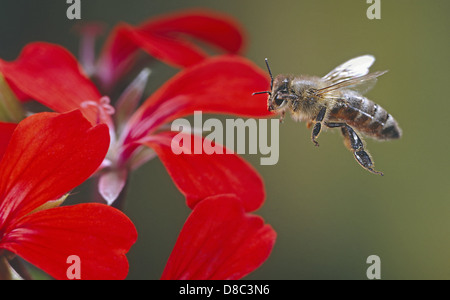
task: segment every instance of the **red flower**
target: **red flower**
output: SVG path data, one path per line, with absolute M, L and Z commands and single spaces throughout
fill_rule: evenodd
M 124 23 L 116 27 L 102 50 L 99 61 L 95 63 L 92 40 L 96 33 L 88 30 L 89 46 L 84 48 L 86 70 L 82 70 L 73 56 L 62 47 L 46 43 L 32 43 L 26 46 L 17 60 L 13 62 L 0 61 L 0 71 L 19 98 L 31 98 L 58 112 L 64 112 L 79 109 L 92 125 L 103 123 L 108 125 L 111 138 L 108 152 L 100 167 L 99 191 L 110 204 L 116 198 L 124 186 L 129 171 L 158 155 L 193 211 L 184 226 L 163 274 L 162 279 L 239 279 L 260 266 L 268 257 L 274 245 L 276 234 L 261 218 L 245 213 L 261 207 L 265 197 L 264 186 L 259 174 L 245 161 L 236 154 L 174 154 L 170 146 L 175 133 L 167 131 L 163 125 L 198 110 L 207 113 L 219 113 L 250 117 L 264 117 L 269 115 L 264 97 L 252 97 L 252 92 L 267 89 L 269 82 L 265 73 L 244 58 L 228 55 L 211 58 L 192 41 L 192 37 L 231 54 L 241 52 L 244 42 L 240 26 L 228 17 L 208 11 L 190 11 L 164 16 L 134 27 Z M 58 262 L 69 255 L 80 253 L 81 261 L 88 261 L 90 275 L 83 278 L 101 278 L 108 272 L 124 275 L 124 254 L 135 240 L 135 234 L 130 234 L 132 224 L 122 215 L 113 216 L 117 224 L 108 227 L 101 221 L 114 211 L 97 204 L 78 205 L 78 211 L 72 207 L 51 208 L 47 210 L 27 212 L 22 218 L 5 221 L 6 227 L 0 247 L 21 254 L 7 238 L 18 238 L 17 245 L 31 248 L 23 257 L 58 278 L 65 275 Z M 137 108 L 149 74 L 149 70 L 143 70 L 117 100 L 114 109 L 110 104 L 110 99 L 102 93 L 111 90 L 115 83 L 135 64 L 139 48 L 170 65 L 186 68 L 166 83 Z M 46 262 L 41 259 L 43 251 L 35 241 L 41 231 L 48 234 L 45 243 L 58 250 Z M 64 231 L 85 232 L 93 226 L 97 227 L 92 233 L 76 234 L 64 244 L 59 237 L 68 235 Z M 193 141 L 191 147 L 198 141 L 205 145 L 203 137 L 182 134 Z M 116 253 L 95 261 L 93 257 L 99 252 Z M 223 146 L 209 142 L 210 146 L 228 153 Z M 93 77 L 99 85 L 101 92 L 86 75 Z M 95 273 L 95 267 L 104 267 L 105 273 Z M 27 230 L 13 231 L 24 223 Z M 75 224 L 85 224 L 81 228 L 75 231 Z M 14 126 L 5 129 L 7 133 L 13 130 Z M 114 258 L 118 264 L 110 264 Z M 26 244 L 31 237 L 31 245 Z
M 59 199 L 86 180 L 99 166 L 104 158 L 109 145 L 108 127 L 103 124 L 92 127 L 78 110 L 64 114 L 50 113 L 36 114 L 15 125 L 0 122 L 0 159 L 0 256 L 6 254 L 5 250 L 15 253 L 57 279 L 67 279 L 68 257 L 74 255 L 80 257 L 81 279 L 124 279 L 128 272 L 128 264 L 125 254 L 136 240 L 136 230 L 130 220 L 121 212 L 106 205 L 92 203 L 60 207 L 56 207 L 54 200 Z
M 185 223 L 167 263 L 163 273 L 161 279 L 218 280 L 230 279 L 234 280 L 242 278 L 260 266 L 269 256 L 275 242 L 276 234 L 270 225 L 265 225 L 262 217 L 246 214 L 238 197 L 231 195 L 219 195 L 205 199 L 195 207 Z
M 201 10 L 191 10 L 164 15 L 145 22 L 138 26 L 132 26 L 123 22 L 115 27 L 107 42 L 103 48 L 93 75 L 99 80 L 101 86 L 107 90 L 132 66 L 135 61 L 137 50 L 144 50 L 153 57 L 173 66 L 178 67 L 187 67 L 198 63 L 209 56 L 192 41 L 199 40 L 211 46 L 216 49 L 225 51 L 232 54 L 238 53 L 243 50 L 244 39 L 241 26 L 229 16 L 213 11 L 203 9 Z M 92 30 L 99 31 L 95 26 Z
M 200 199 L 217 194 L 232 193 L 246 201 L 245 208 L 249 211 L 257 209 L 264 202 L 264 186 L 257 172 L 248 164 L 235 154 L 219 155 L 198 154 L 192 155 L 173 155 L 168 137 L 171 133 L 161 131 L 162 125 L 198 110 L 208 113 L 224 113 L 244 116 L 263 117 L 271 114 L 267 111 L 264 97 L 252 97 L 252 92 L 266 89 L 269 84 L 266 74 L 246 59 L 234 56 L 223 56 L 207 59 L 196 65 L 185 69 L 167 82 L 144 102 L 133 114 L 123 117 L 122 110 L 124 101 L 118 101 L 117 116 L 123 118 L 114 123 L 109 114 L 112 110 L 108 103 L 108 97 L 103 97 L 93 84 L 83 73 L 73 56 L 60 46 L 44 43 L 32 43 L 25 47 L 18 59 L 13 62 L 0 61 L 0 71 L 11 85 L 25 94 L 58 112 L 80 109 L 88 120 L 94 125 L 101 121 L 109 125 L 112 142 L 106 159 L 103 164 L 104 174 L 100 180 L 100 192 L 110 202 L 114 201 L 124 184 L 128 171 L 134 169 L 154 156 L 153 152 L 142 150 L 142 145 L 151 147 L 159 155 L 179 189 L 187 196 L 188 206 L 193 207 Z M 132 85 L 131 89 L 139 89 Z

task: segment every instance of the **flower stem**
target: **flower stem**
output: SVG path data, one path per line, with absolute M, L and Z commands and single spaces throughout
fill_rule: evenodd
M 33 279 L 31 275 L 28 270 L 18 256 L 14 256 L 13 258 L 9 260 L 9 264 L 20 277 L 25 280 L 31 280 Z

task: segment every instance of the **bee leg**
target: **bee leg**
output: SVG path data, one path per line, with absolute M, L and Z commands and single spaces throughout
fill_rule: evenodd
M 315 124 L 312 131 L 312 138 L 311 136 L 312 142 L 316 145 L 314 146 L 319 146 L 319 144 L 316 140 L 316 139 L 320 133 L 322 125 L 322 122 L 324 118 L 326 111 L 326 107 L 323 107 L 319 112 L 315 120 L 316 123 Z
M 316 138 L 319 134 L 321 130 L 321 122 L 316 122 L 312 131 L 312 142 L 316 145 L 314 146 L 319 146 L 319 144 L 316 140 Z
M 342 134 L 343 134 L 350 146 L 353 151 L 355 158 L 360 165 L 367 170 L 375 174 L 379 174 L 379 175 L 383 176 L 382 172 L 375 171 L 373 168 L 374 165 L 369 154 L 364 150 L 364 145 L 362 141 L 354 130 L 349 126 L 345 124 L 345 126 L 341 127 Z
M 351 127 L 344 123 L 326 123 L 327 126 L 331 128 L 336 127 L 341 127 L 341 131 L 344 137 L 344 142 L 347 147 L 353 152 L 355 158 L 360 165 L 367 170 L 375 174 L 379 174 L 379 175 L 383 176 L 382 172 L 375 171 L 373 168 L 374 165 L 370 156 L 364 149 L 364 145 L 362 141 L 355 131 Z
M 283 123 L 285 115 L 285 110 L 283 110 L 282 112 L 281 110 L 279 122 L 282 123 Z

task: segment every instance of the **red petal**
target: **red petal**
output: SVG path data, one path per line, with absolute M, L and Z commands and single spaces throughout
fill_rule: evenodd
M 134 28 L 130 26 L 124 27 L 121 28 L 125 30 L 122 33 L 126 35 L 129 40 L 140 48 L 144 50 L 152 56 L 169 64 L 176 66 L 187 67 L 200 62 L 208 56 L 199 48 L 190 42 L 167 35 L 162 34 L 151 31 L 145 32 L 139 28 Z
M 25 47 L 16 61 L 11 62 L 7 62 L 0 60 L 0 71 L 15 90 L 19 90 L 23 93 L 36 100 L 55 111 L 60 112 L 65 112 L 77 109 L 81 109 L 83 113 L 93 124 L 97 124 L 98 114 L 98 108 L 91 106 L 83 108 L 81 104 L 85 101 L 90 101 L 99 102 L 101 95 L 93 83 L 83 74 L 77 61 L 67 50 L 60 46 L 47 43 L 38 42 L 29 44 Z M 102 120 L 108 122 L 108 120 Z
M 135 58 L 135 53 L 139 47 L 129 38 L 131 28 L 132 27 L 126 24 L 122 24 L 113 29 L 112 35 L 110 35 L 100 56 L 96 67 L 95 74 L 104 90 L 110 90 L 122 75 L 131 68 Z
M 66 114 L 48 113 L 40 113 L 27 118 L 19 123 L 12 136 L 3 158 L 0 163 L 0 228 L 10 225 L 13 221 L 27 214 L 47 201 L 58 199 L 66 193 L 86 180 L 98 168 L 105 156 L 109 146 L 109 140 L 108 127 L 104 124 L 92 127 L 79 111 L 74 111 Z
M 223 56 L 209 59 L 202 63 L 182 71 L 157 90 L 135 113 L 129 122 L 127 127 L 129 138 L 127 142 L 139 139 L 162 124 L 185 115 L 191 114 L 196 110 L 206 113 L 220 113 L 251 117 L 263 117 L 272 115 L 267 109 L 267 96 L 258 95 L 252 96 L 252 92 L 266 90 L 269 86 L 269 80 L 267 74 L 245 58 L 234 56 Z M 166 106 L 169 102 L 174 111 L 169 114 Z
M 261 217 L 245 213 L 238 198 L 228 195 L 219 195 L 204 200 L 195 207 L 182 229 L 175 246 L 169 258 L 161 279 L 216 280 L 223 280 L 227 279 L 234 280 L 242 278 L 257 268 L 268 258 L 275 242 L 276 234 L 270 225 L 265 225 Z
M 234 154 L 206 154 L 203 150 L 203 154 L 175 154 L 172 150 L 171 146 L 172 140 L 176 133 L 172 132 L 165 132 L 151 137 L 145 144 L 154 149 L 178 188 L 186 197 L 187 205 L 192 208 L 203 199 L 207 197 L 219 194 L 234 194 L 243 200 L 243 204 L 246 211 L 253 211 L 259 208 L 263 204 L 265 197 L 264 183 L 255 169 L 238 155 Z M 192 138 L 191 147 L 191 153 L 194 153 L 194 145 L 199 142 L 203 144 L 203 138 L 193 135 L 182 134 L 188 139 Z M 214 145 L 222 149 L 222 153 L 226 153 L 226 149 L 220 145 Z
M 123 213 L 106 205 L 90 203 L 49 209 L 30 214 L 19 221 L 11 231 L 6 233 L 0 243 L 0 247 L 12 251 L 57 279 L 68 279 L 66 273 L 71 264 L 67 262 L 67 258 L 72 255 L 80 257 L 80 271 L 81 279 L 124 279 L 128 272 L 128 262 L 125 255 L 136 240 L 137 234 L 133 224 Z
M 6 150 L 12 135 L 14 131 L 17 126 L 17 124 L 13 123 L 8 123 L 0 122 L 0 160 L 1 160 Z
M 244 42 L 243 29 L 237 21 L 227 15 L 209 10 L 194 10 L 165 15 L 140 25 L 139 29 L 146 33 L 155 33 L 177 38 L 181 40 L 188 40 L 182 35 L 187 35 L 203 41 L 220 48 L 230 53 L 237 53 L 242 51 Z
M 206 10 L 196 10 L 165 15 L 155 18 L 136 27 L 125 24 L 118 25 L 111 34 L 99 60 L 98 68 L 98 75 L 105 86 L 111 86 L 130 66 L 137 48 L 141 48 L 152 56 L 177 67 L 186 67 L 198 63 L 208 55 L 193 43 L 191 37 L 201 40 L 231 53 L 236 53 L 242 49 L 243 45 L 242 29 L 234 20 L 225 15 Z

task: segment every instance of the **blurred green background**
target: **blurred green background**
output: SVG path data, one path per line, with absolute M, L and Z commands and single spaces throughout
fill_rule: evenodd
M 381 258 L 381 279 L 450 279 L 450 268 L 449 125 L 450 104 L 448 93 L 450 63 L 449 56 L 450 2 L 445 0 L 425 1 L 413 0 L 381 1 L 381 20 L 370 20 L 365 16 L 369 5 L 364 0 L 244 1 L 172 0 L 130 1 L 82 0 L 82 20 L 87 21 L 103 21 L 111 28 L 119 21 L 137 24 L 155 15 L 185 8 L 206 7 L 230 14 L 238 20 L 247 31 L 248 42 L 245 56 L 264 68 L 264 58 L 269 57 L 273 73 L 301 73 L 322 76 L 343 61 L 362 54 L 373 54 L 377 59 L 371 70 L 389 70 L 366 96 L 385 108 L 397 119 L 404 134 L 402 140 L 383 142 L 366 139 L 367 145 L 376 162 L 376 169 L 385 172 L 385 177 L 373 175 L 359 167 L 343 144 L 340 132 L 331 130 L 320 135 L 318 149 L 310 141 L 310 131 L 303 124 L 293 122 L 289 117 L 280 127 L 280 160 L 275 166 L 260 166 L 258 155 L 244 155 L 260 172 L 266 182 L 267 200 L 258 212 L 279 234 L 272 256 L 246 279 L 366 279 L 367 257 L 374 254 Z M 139 233 L 139 239 L 128 255 L 130 264 L 129 279 L 158 279 L 184 222 L 190 211 L 160 162 L 156 159 L 139 168 L 131 177 L 125 211 L 135 224 Z M 30 41 L 42 40 L 61 44 L 77 55 L 78 39 L 72 28 L 75 23 L 66 18 L 67 1 L 55 0 L 26 1 L 22 0 L 0 0 L 0 58 L 14 60 L 22 47 Z M 158 63 L 150 78 L 149 93 L 177 71 Z

